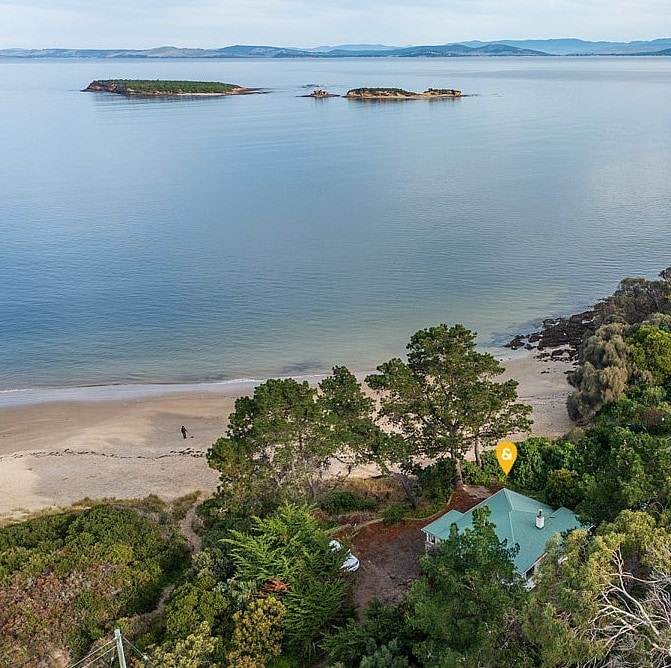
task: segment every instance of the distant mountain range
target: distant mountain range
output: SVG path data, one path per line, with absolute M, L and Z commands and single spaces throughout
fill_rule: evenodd
M 378 44 L 348 44 L 336 46 L 322 46 L 310 49 L 266 46 L 237 45 L 214 49 L 182 48 L 168 46 L 142 50 L 130 49 L 18 49 L 0 49 L 0 58 L 186 58 L 331 58 L 374 57 L 402 57 L 547 56 L 624 55 L 633 56 L 671 56 L 671 38 L 661 38 L 649 41 L 615 42 L 595 42 L 572 39 L 475 41 L 448 44 L 398 47 Z
M 525 49 L 538 50 L 550 55 L 668 55 L 668 51 L 671 47 L 671 38 L 662 38 L 649 41 L 616 42 L 600 41 L 594 42 L 571 38 L 566 39 L 528 40 L 503 40 L 491 42 L 471 41 L 461 43 L 475 48 L 487 45 L 505 45 Z

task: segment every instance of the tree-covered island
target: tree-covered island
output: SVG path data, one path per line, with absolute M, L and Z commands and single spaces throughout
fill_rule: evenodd
M 398 88 L 390 87 L 363 87 L 349 90 L 345 97 L 352 99 L 372 99 L 395 100 L 411 99 L 434 98 L 453 98 L 462 97 L 462 91 L 454 89 L 438 89 L 430 88 L 423 92 L 419 93 Z
M 219 82 L 164 80 L 136 80 L 114 79 L 112 80 L 96 80 L 92 82 L 85 88 L 83 92 L 106 92 L 129 96 L 194 96 L 233 95 L 248 94 L 257 91 L 239 85 Z

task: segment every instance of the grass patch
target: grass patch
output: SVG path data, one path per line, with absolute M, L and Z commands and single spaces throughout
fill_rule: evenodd
M 368 478 L 350 478 L 341 486 L 341 491 L 349 491 L 365 499 L 374 499 L 377 503 L 379 507 L 384 507 L 396 501 L 402 501 L 406 498 L 402 487 L 398 481 L 390 476 L 377 476 Z

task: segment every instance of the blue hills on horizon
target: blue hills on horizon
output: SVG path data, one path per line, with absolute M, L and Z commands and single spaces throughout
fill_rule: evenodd
M 250 45 L 234 45 L 216 49 L 186 48 L 168 46 L 146 49 L 71 49 L 63 48 L 41 49 L 24 49 L 20 48 L 0 49 L 0 57 L 21 58 L 336 58 L 369 57 L 428 57 L 565 56 L 671 56 L 671 38 L 662 38 L 646 41 L 617 42 L 580 40 L 576 38 L 542 39 L 483 41 L 476 40 L 438 45 L 424 45 L 399 47 L 379 44 L 349 44 L 303 48 Z

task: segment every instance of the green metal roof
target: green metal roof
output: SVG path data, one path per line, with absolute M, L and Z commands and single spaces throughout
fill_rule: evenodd
M 456 524 L 460 532 L 472 526 L 472 514 L 475 509 L 487 506 L 490 511 L 489 521 L 495 525 L 495 532 L 500 541 L 506 540 L 508 548 L 519 544 L 519 551 L 514 560 L 516 570 L 523 575 L 544 553 L 547 542 L 556 534 L 582 526 L 573 512 L 563 507 L 556 510 L 545 504 L 504 488 L 465 513 L 452 510 L 423 528 L 422 531 L 443 540 L 449 537 L 451 524 Z M 536 516 L 541 509 L 545 517 L 545 524 L 543 529 L 536 528 Z

